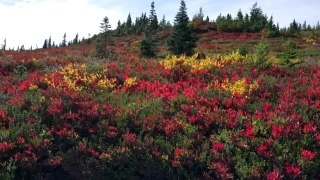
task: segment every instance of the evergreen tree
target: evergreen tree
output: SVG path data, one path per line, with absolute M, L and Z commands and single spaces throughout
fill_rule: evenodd
M 158 26 L 158 21 L 155 9 L 154 0 L 151 4 L 151 7 L 149 19 L 149 30 L 152 31 L 156 31 L 158 29 L 159 25 Z
M 20 51 L 25 51 L 25 48 L 23 44 L 20 48 Z
M 51 37 L 51 35 L 48 40 L 48 43 L 47 47 L 50 48 L 52 47 L 51 40 L 52 42 Z
M 101 24 L 100 23 L 101 33 L 100 39 L 99 37 L 98 40 L 96 47 L 96 53 L 98 57 L 103 58 L 107 57 L 107 46 L 109 35 L 110 34 L 108 34 L 111 27 L 111 25 L 109 23 L 109 19 L 106 15 L 103 20 Z
M 306 20 L 305 20 L 302 26 L 302 30 L 305 31 L 307 30 L 307 25 Z
M 7 49 L 6 48 L 6 39 L 5 37 L 4 42 L 1 48 L 3 50 Z
M 78 34 L 79 33 L 77 33 L 73 41 L 74 46 L 75 45 L 79 43 L 78 37 L 79 39 Z
M 205 22 L 205 23 L 209 23 L 210 21 L 209 16 L 207 16 Z
M 320 24 L 318 20 L 316 28 L 318 30 L 320 30 Z
M 146 31 L 145 31 L 144 35 L 144 39 L 140 42 L 139 46 L 140 52 L 142 57 L 146 57 L 148 58 L 157 56 L 156 55 L 156 46 L 153 38 L 152 37 L 152 36 L 148 30 Z
M 159 24 L 159 26 L 161 29 L 165 29 L 167 23 L 165 18 L 165 14 Z
M 129 34 L 131 32 L 132 26 L 132 21 L 130 13 L 129 12 L 127 19 L 125 27 L 126 25 L 126 30 Z
M 291 36 L 298 36 L 300 32 L 300 29 L 298 24 L 295 19 L 294 19 L 292 23 L 290 25 L 288 29 L 288 34 Z
M 65 43 L 67 43 L 66 38 L 66 32 L 63 37 L 63 39 L 61 45 L 63 47 L 64 47 L 68 44 Z
M 255 3 L 252 8 L 250 14 L 250 31 L 253 32 L 259 32 L 264 28 L 266 27 L 268 20 L 267 22 L 267 17 L 263 15 L 262 9 L 257 6 L 257 3 Z
M 250 30 L 250 21 L 249 16 L 247 13 L 244 18 L 244 32 L 249 32 Z
M 46 38 L 43 45 L 43 49 L 47 49 L 48 47 L 48 40 Z M 19 48 L 18 49 L 19 51 Z
M 173 30 L 167 42 L 169 50 L 174 54 L 177 55 L 185 54 L 189 56 L 193 54 L 194 53 L 194 49 L 196 46 L 196 38 L 192 35 L 192 31 L 190 27 L 189 26 L 189 18 L 187 14 L 186 8 L 186 4 L 184 0 L 181 0 L 179 11 L 175 17 L 175 21 L 174 25 Z
M 116 36 L 117 34 L 119 36 L 122 32 L 121 25 L 121 21 L 119 20 L 117 24 L 116 32 Z
M 244 17 L 242 12 L 241 9 L 240 9 L 237 14 L 236 25 L 237 32 L 238 31 L 243 31 L 244 29 Z
M 200 7 L 198 14 L 197 14 L 193 17 L 193 21 L 197 20 L 202 23 L 204 20 L 204 15 L 202 7 Z

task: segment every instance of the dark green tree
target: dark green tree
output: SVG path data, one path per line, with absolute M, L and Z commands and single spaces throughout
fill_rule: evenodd
M 202 7 L 200 7 L 199 12 L 193 17 L 193 21 L 197 20 L 202 23 L 204 20 L 204 15 Z
M 103 20 L 101 24 L 100 23 L 101 32 L 101 36 L 98 38 L 96 46 L 96 55 L 101 58 L 106 58 L 108 56 L 107 45 L 109 37 L 109 31 L 111 27 L 111 25 L 109 23 L 109 19 L 106 15 Z
M 78 35 L 78 33 L 77 33 L 73 41 L 74 46 L 75 45 L 79 43 L 79 39 L 78 41 L 79 38 Z
M 63 47 L 65 47 L 67 45 L 66 36 L 66 32 L 63 37 L 63 39 L 61 45 Z
M 50 36 L 47 43 L 48 43 L 47 47 L 50 48 L 52 47 L 51 41 L 52 43 L 51 37 L 52 36 Z
M 189 18 L 187 14 L 187 10 L 185 1 L 181 0 L 179 11 L 175 17 L 175 20 L 173 29 L 171 34 L 168 39 L 167 44 L 170 52 L 176 55 L 178 55 L 185 54 L 189 56 L 193 54 L 194 53 L 194 49 L 196 46 L 196 38 L 193 36 L 191 27 L 189 25 Z
M 140 52 L 142 57 L 146 57 L 148 58 L 155 57 L 156 55 L 156 47 L 155 42 L 151 34 L 150 35 L 150 31 L 146 30 L 148 31 L 145 31 L 143 40 L 141 41 L 140 42 L 139 46 Z
M 156 31 L 159 27 L 158 21 L 155 9 L 154 0 L 151 4 L 151 8 L 149 18 L 149 30 L 152 31 Z
M 48 47 L 48 40 L 46 38 L 43 45 L 43 49 L 47 49 Z M 19 51 L 19 48 L 18 49 Z
M 295 19 L 294 19 L 292 23 L 290 25 L 288 29 L 288 35 L 291 36 L 298 36 L 300 33 L 300 29 L 298 24 Z
M 250 12 L 250 31 L 253 32 L 259 32 L 264 28 L 266 27 L 268 21 L 267 18 L 263 13 L 261 8 L 257 6 L 257 3 L 255 3 L 252 8 Z
M 5 37 L 4 42 L 1 48 L 3 50 L 7 49 L 6 48 L 6 42 L 7 44 L 6 39 Z
M 127 32 L 130 33 L 132 29 L 132 22 L 131 15 L 129 12 L 125 26 Z

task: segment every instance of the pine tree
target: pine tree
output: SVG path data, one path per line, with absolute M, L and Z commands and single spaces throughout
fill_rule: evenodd
M 262 9 L 257 6 L 257 3 L 255 3 L 252 8 L 250 12 L 250 31 L 253 32 L 260 32 L 266 26 L 268 21 L 266 16 L 263 15 Z
M 140 42 L 139 46 L 140 52 L 142 57 L 146 57 L 148 58 L 155 57 L 156 55 L 156 47 L 154 39 L 153 40 L 152 36 L 148 30 L 146 31 L 145 31 L 144 35 L 144 39 Z
M 48 40 L 46 38 L 43 45 L 43 49 L 47 49 L 48 47 Z M 19 51 L 19 48 L 18 49 Z
M 51 40 L 52 42 L 51 37 L 51 35 L 48 40 L 48 43 L 47 47 L 50 48 L 52 47 Z
M 300 32 L 299 24 L 297 23 L 295 19 L 294 19 L 292 23 L 290 25 L 288 30 L 288 34 L 291 36 L 298 36 Z
M 302 26 L 302 30 L 305 31 L 307 30 L 307 24 L 306 20 L 305 20 Z
M 167 42 L 168 47 L 170 52 L 171 52 L 176 55 L 178 55 L 185 54 L 189 56 L 193 54 L 194 53 L 194 49 L 196 46 L 196 38 L 192 35 L 192 31 L 190 27 L 189 26 L 189 18 L 186 11 L 186 5 L 184 0 L 181 0 L 179 11 L 175 17 L 175 21 L 174 25 L 173 30 Z
M 159 24 L 159 26 L 161 29 L 165 29 L 166 23 L 165 14 Z
M 132 29 L 132 21 L 130 13 L 129 12 L 125 26 L 127 32 L 130 33 Z
M 65 43 L 67 43 L 66 38 L 66 32 L 63 37 L 63 39 L 61 45 L 63 47 L 64 47 L 68 44 Z
M 244 29 L 244 17 L 242 12 L 240 8 L 237 14 L 236 25 L 236 27 L 238 31 L 242 31 L 243 33 Z
M 96 45 L 96 55 L 101 58 L 106 58 L 107 56 L 107 46 L 109 35 L 110 34 L 108 34 L 111 27 L 111 25 L 109 23 L 109 19 L 106 15 L 103 20 L 101 24 L 100 25 L 101 31 L 101 35 L 99 39 L 98 37 L 98 41 Z
M 149 19 L 149 23 L 144 31 L 144 37 L 142 41 L 140 42 L 139 46 L 140 52 L 142 57 L 148 57 L 148 58 L 157 56 L 156 55 L 156 44 L 155 39 L 154 37 L 158 28 L 159 27 L 156 13 L 154 7 L 154 2 L 152 2 L 151 5 L 151 7 Z M 165 19 L 163 19 L 162 23 L 165 24 Z
M 79 40 L 78 39 L 78 33 L 77 33 L 73 41 L 74 46 L 75 45 L 78 44 Z
M 155 9 L 154 0 L 151 4 L 151 7 L 149 19 L 149 30 L 152 31 L 156 31 L 158 29 L 159 25 L 158 26 L 158 21 Z
M 202 7 L 200 7 L 198 14 L 197 14 L 193 17 L 193 21 L 197 20 L 202 23 L 204 20 L 204 15 Z
M 6 42 L 7 44 L 6 39 L 5 37 L 4 42 L 1 48 L 3 50 L 7 49 L 6 48 Z

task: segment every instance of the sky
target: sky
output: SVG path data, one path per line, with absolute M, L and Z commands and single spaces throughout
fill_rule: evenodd
M 73 39 L 78 32 L 80 38 L 84 37 L 86 38 L 100 32 L 99 27 L 100 23 L 105 16 L 109 17 L 112 28 L 116 28 L 118 20 L 125 21 L 130 11 L 133 22 L 137 16 L 139 16 L 146 11 L 149 15 L 151 0 L 0 0 L 0 45 L 6 38 L 7 44 L 7 48 L 11 48 L 24 45 L 27 50 L 32 46 L 34 48 L 41 48 L 45 40 L 51 36 L 52 40 L 57 44 L 61 43 L 64 33 L 66 33 L 68 41 Z M 263 12 L 269 16 L 273 16 L 275 22 L 279 22 L 281 27 L 287 26 L 295 19 L 302 24 L 305 19 L 308 24 L 315 25 L 320 19 L 319 6 L 320 8 L 320 0 L 185 0 L 187 7 L 189 17 L 191 18 L 198 12 L 200 7 L 202 7 L 205 15 L 214 20 L 220 13 L 225 16 L 228 12 L 234 16 L 240 8 L 245 13 L 249 12 L 253 4 L 257 2 L 258 6 L 262 8 Z M 180 0 L 155 0 L 155 9 L 159 20 L 165 15 L 167 20 L 173 22 L 175 14 L 179 11 Z

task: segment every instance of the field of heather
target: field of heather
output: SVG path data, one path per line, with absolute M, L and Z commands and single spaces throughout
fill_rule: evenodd
M 118 59 L 114 61 L 100 61 L 90 57 L 92 47 L 62 48 L 24 52 L 3 52 L 0 59 L 0 179 L 152 179 L 314 179 L 320 179 L 320 66 L 316 64 L 282 64 L 276 55 L 254 53 L 242 56 L 239 51 L 225 54 L 212 53 L 205 58 L 169 56 L 160 60 L 139 59 L 139 55 L 132 53 L 126 45 L 117 44 Z M 203 49 L 214 49 L 215 46 L 203 40 L 199 46 Z M 257 38 L 248 34 L 243 39 Z M 262 57 L 263 63 L 259 62 Z

